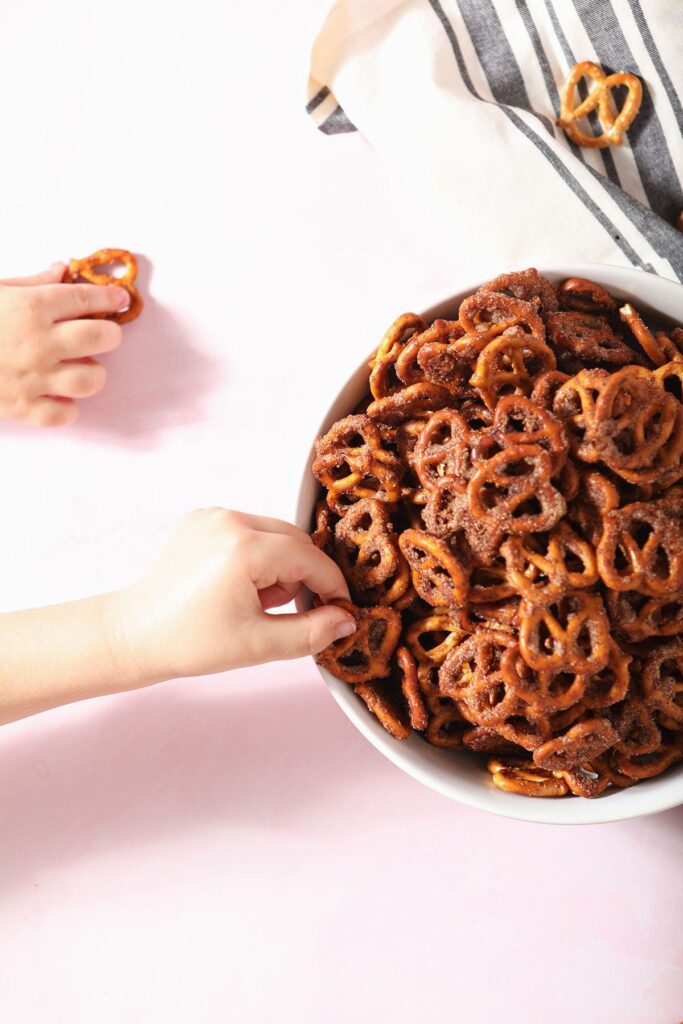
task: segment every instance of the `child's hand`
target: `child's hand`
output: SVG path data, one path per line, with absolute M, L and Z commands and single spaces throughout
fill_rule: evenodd
M 127 292 L 120 287 L 83 284 L 60 284 L 65 270 L 65 264 L 56 264 L 47 271 L 34 277 L 0 281 L 0 418 L 26 421 L 41 426 L 61 426 L 71 424 L 79 413 L 74 400 L 89 397 L 101 391 L 105 383 L 105 369 L 91 357 L 117 348 L 121 340 L 121 327 L 113 321 L 86 319 L 96 313 L 112 313 L 127 307 L 130 300 Z
M 114 644 L 120 649 L 124 672 L 132 671 L 131 686 L 167 678 L 213 673 L 237 667 L 317 653 L 338 638 L 353 633 L 356 624 L 349 615 L 333 605 L 317 607 L 302 614 L 266 614 L 266 609 L 288 603 L 304 585 L 326 601 L 349 597 L 347 586 L 338 566 L 312 543 L 309 536 L 289 523 L 215 508 L 194 511 L 183 520 L 170 542 L 140 581 L 114 597 Z

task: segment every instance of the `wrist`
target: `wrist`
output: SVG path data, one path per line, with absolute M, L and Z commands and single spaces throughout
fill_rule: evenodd
M 137 610 L 132 587 L 102 596 L 102 620 L 113 669 L 119 680 L 118 690 L 131 690 L 144 687 L 170 677 L 162 669 L 154 652 L 155 645 L 150 644 L 146 629 Z

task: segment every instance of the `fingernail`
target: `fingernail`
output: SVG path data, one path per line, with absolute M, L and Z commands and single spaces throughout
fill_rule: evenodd
M 340 619 L 334 628 L 334 639 L 341 639 L 349 636 L 355 632 L 357 628 L 355 621 L 347 615 L 344 619 Z
M 128 292 L 124 289 L 115 285 L 115 297 L 118 309 L 123 310 L 128 308 L 130 304 L 130 297 Z

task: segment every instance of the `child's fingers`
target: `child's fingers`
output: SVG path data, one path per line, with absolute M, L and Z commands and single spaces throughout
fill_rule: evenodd
M 297 583 L 289 584 L 282 584 L 278 583 L 259 591 L 259 598 L 263 609 L 266 610 L 287 604 L 295 598 L 301 589 L 301 584 Z
M 258 516 L 240 512 L 233 514 L 238 516 L 246 527 L 260 532 L 287 535 L 307 542 L 311 541 L 309 535 L 299 528 L 288 522 L 271 517 L 263 516 Z
M 348 587 L 341 571 L 335 562 L 314 545 L 303 541 L 296 537 L 266 533 L 252 533 L 247 536 L 244 553 L 250 578 L 259 591 L 278 583 L 282 584 L 301 583 L 324 600 L 349 599 Z
M 273 615 L 263 614 L 257 627 L 259 640 L 259 659 L 266 661 L 290 659 L 318 653 L 335 641 L 354 632 L 356 627 L 355 622 L 352 617 L 341 609 L 332 605 L 324 605 L 301 614 L 281 614 Z
M 90 316 L 97 313 L 113 313 L 129 308 L 130 298 L 126 290 L 120 286 L 110 285 L 105 286 L 81 283 L 76 284 L 47 284 L 36 289 L 36 294 L 53 322 L 62 321 Z
M 55 344 L 58 355 L 63 359 L 97 355 L 115 350 L 121 343 L 123 334 L 121 326 L 116 322 L 108 320 L 90 320 L 86 319 L 69 321 L 55 324 L 50 335 Z
M 47 387 L 50 395 L 68 398 L 88 398 L 98 393 L 104 388 L 106 381 L 106 372 L 105 368 L 93 360 L 81 363 L 61 364 L 47 376 Z
M 45 396 L 33 402 L 28 417 L 29 421 L 35 425 L 43 427 L 59 427 L 68 426 L 78 418 L 78 407 L 72 399 Z
M 210 513 L 225 518 L 226 524 L 234 527 L 253 530 L 259 532 L 288 535 L 295 538 L 309 542 L 311 538 L 303 530 L 285 521 L 270 517 L 253 515 L 234 510 L 229 510 L 219 506 L 197 510 L 202 513 Z
M 57 262 L 47 269 L 35 275 L 24 277 L 9 278 L 0 280 L 0 285 L 13 286 L 27 286 L 56 283 L 62 280 L 66 267 L 65 263 Z

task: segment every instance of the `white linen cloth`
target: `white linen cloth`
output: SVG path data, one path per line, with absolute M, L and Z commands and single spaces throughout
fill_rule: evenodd
M 325 134 L 360 130 L 394 172 L 405 180 L 452 236 L 454 246 L 485 255 L 493 272 L 536 264 L 582 260 L 632 265 L 683 281 L 683 235 L 675 226 L 683 207 L 683 3 L 670 0 L 336 0 L 313 46 L 307 110 Z M 644 88 L 642 107 L 621 145 L 602 150 L 576 147 L 556 125 L 560 88 L 573 64 L 588 59 L 611 71 L 631 71 L 641 78 Z M 416 231 L 416 259 L 429 259 L 420 246 Z

